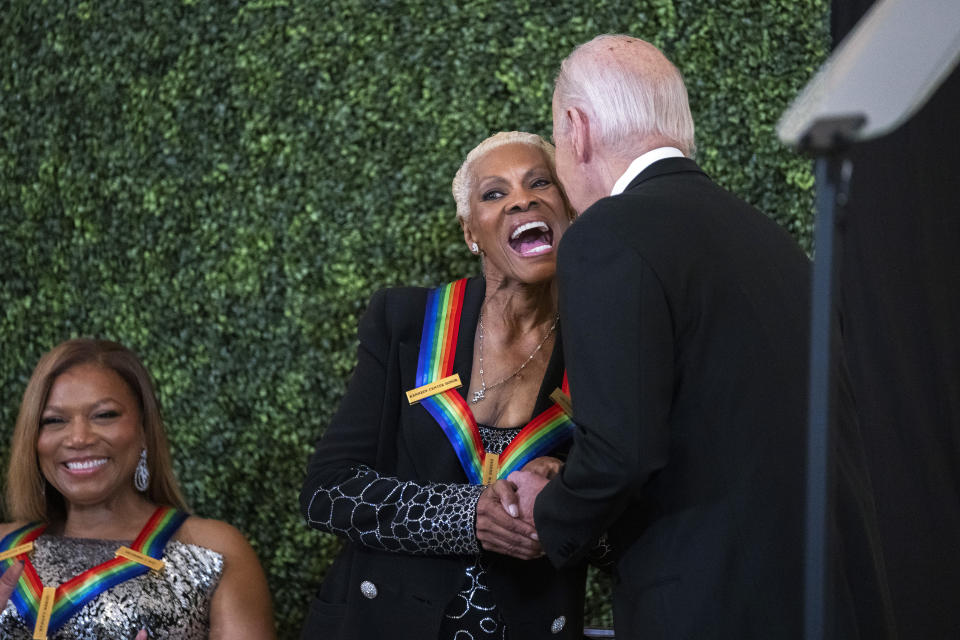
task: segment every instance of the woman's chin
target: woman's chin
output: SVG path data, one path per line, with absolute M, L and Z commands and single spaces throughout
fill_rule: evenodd
M 512 250 L 507 250 L 498 261 L 492 260 L 488 258 L 485 264 L 485 277 L 488 282 L 495 282 L 503 286 L 515 285 L 526 286 L 551 283 L 554 279 L 556 274 L 556 254 L 553 250 L 541 254 L 524 256 Z
M 556 265 L 554 260 L 545 260 L 539 263 L 532 263 L 525 265 L 526 269 L 518 270 L 517 279 L 525 285 L 530 286 L 551 284 L 555 278 L 556 274 Z
M 63 482 L 58 490 L 66 502 L 74 506 L 87 507 L 93 507 L 108 502 L 126 492 L 112 483 L 94 482 Z M 135 493 L 131 485 L 130 493 Z

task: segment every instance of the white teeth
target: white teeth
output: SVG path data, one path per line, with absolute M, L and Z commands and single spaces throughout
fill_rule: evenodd
M 524 255 L 536 254 L 548 251 L 552 249 L 552 245 L 546 244 L 544 245 L 540 245 L 531 249 L 527 250 Z
M 89 470 L 101 466 L 106 463 L 107 459 L 97 459 L 95 460 L 91 460 L 67 462 L 66 465 L 70 470 Z
M 510 239 L 512 240 L 517 238 L 522 233 L 530 229 L 538 228 L 545 232 L 549 230 L 549 228 L 543 221 L 532 221 L 519 226 L 512 234 Z

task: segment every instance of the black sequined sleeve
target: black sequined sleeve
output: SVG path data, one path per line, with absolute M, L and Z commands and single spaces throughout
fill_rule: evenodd
M 395 435 L 388 430 L 399 390 L 390 388 L 397 383 L 388 376 L 397 317 L 415 317 L 422 323 L 423 294 L 419 300 L 412 290 L 381 290 L 374 295 L 360 322 L 357 363 L 346 393 L 311 458 L 300 498 L 302 512 L 309 525 L 373 548 L 406 553 L 445 555 L 478 553 L 475 531 L 476 502 L 483 488 L 464 484 L 435 483 L 428 480 L 400 480 L 386 470 L 388 465 L 378 463 L 386 449 L 395 446 Z
M 308 503 L 305 514 L 308 522 L 313 527 L 345 537 L 356 543 L 383 550 L 415 554 L 477 554 L 479 549 L 475 533 L 476 503 L 484 487 L 464 484 L 418 483 L 382 476 L 368 467 L 357 467 L 353 476 L 334 486 L 318 488 Z

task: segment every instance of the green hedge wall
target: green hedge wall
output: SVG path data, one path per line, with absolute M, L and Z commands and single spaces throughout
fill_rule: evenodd
M 629 32 L 661 45 L 685 73 L 698 126 L 699 161 L 714 178 L 768 212 L 808 246 L 812 206 L 810 164 L 781 148 L 772 131 L 777 117 L 827 53 L 826 0 L 618 0 L 541 2 L 531 0 L 401 1 L 296 0 L 123 2 L 6 0 L 0 24 L 0 440 L 7 442 L 26 380 L 40 354 L 65 338 L 83 335 L 114 338 L 137 350 L 157 377 L 179 476 L 196 512 L 233 522 L 250 536 L 269 574 L 281 638 L 294 638 L 309 598 L 337 547 L 336 539 L 307 529 L 298 514 L 297 495 L 306 458 L 343 391 L 353 364 L 357 318 L 372 291 L 384 285 L 438 283 L 476 270 L 455 223 L 449 184 L 466 151 L 493 131 L 516 128 L 549 135 L 551 84 L 559 62 L 575 45 L 601 32 Z M 609 623 L 608 584 L 595 576 L 590 582 L 590 622 Z

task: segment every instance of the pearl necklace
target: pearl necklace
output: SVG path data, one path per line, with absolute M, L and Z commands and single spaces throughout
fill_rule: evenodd
M 483 360 L 483 340 L 484 336 L 483 321 L 483 310 L 481 309 L 478 325 L 479 339 L 478 353 L 480 382 L 481 388 L 473 393 L 471 402 L 475 404 L 485 399 L 485 395 L 486 391 L 494 389 L 500 386 L 510 380 L 518 376 L 521 372 L 540 350 L 546 341 L 554 331 L 559 320 L 559 313 L 555 314 L 555 319 L 551 326 L 535 349 L 513 374 L 505 377 L 491 385 L 487 386 L 484 379 Z

